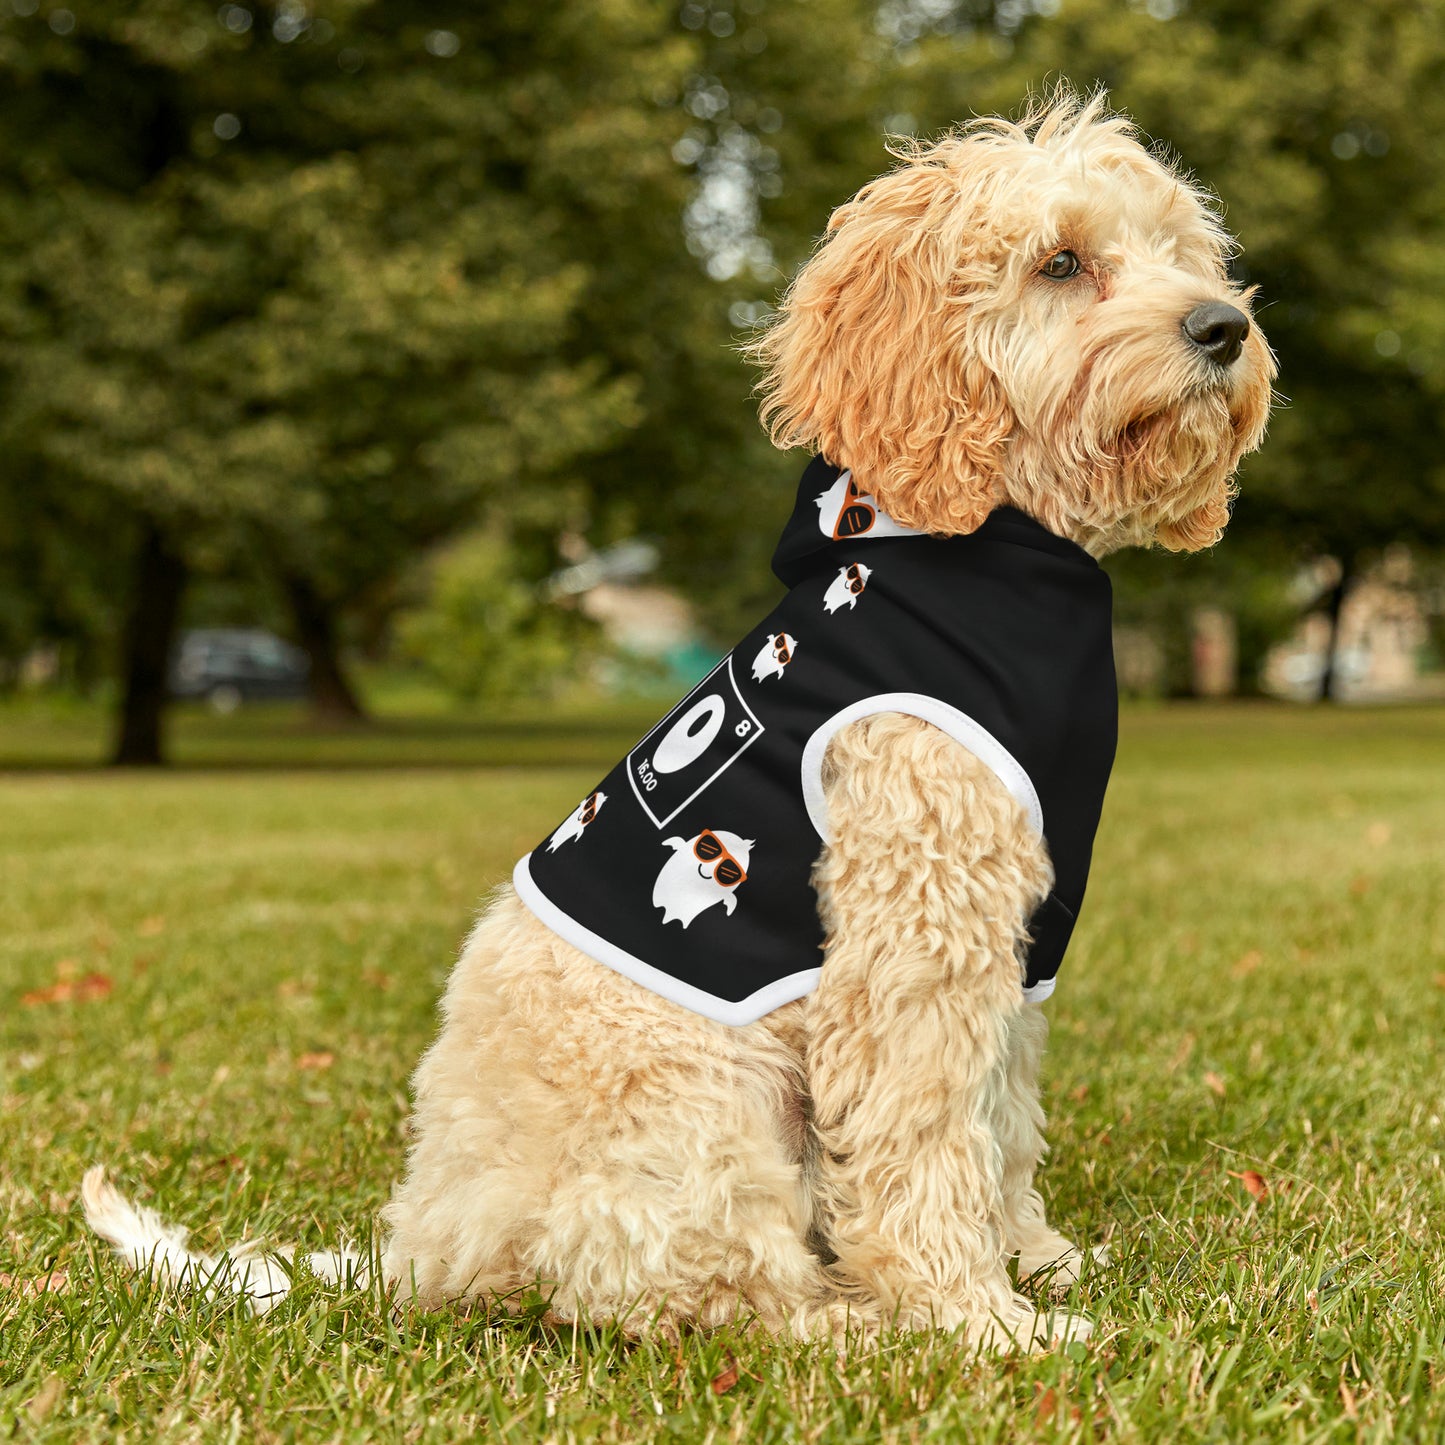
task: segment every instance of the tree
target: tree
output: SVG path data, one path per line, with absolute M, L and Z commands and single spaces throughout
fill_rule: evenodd
M 165 659 L 193 559 L 261 547 L 291 599 L 314 658 L 331 651 L 338 611 L 389 580 L 413 553 L 495 504 L 552 527 L 569 508 L 570 467 L 637 419 L 637 386 L 573 324 L 591 280 L 565 196 L 548 191 L 549 178 L 571 166 L 620 187 L 660 188 L 657 205 L 679 211 L 686 181 L 667 156 L 676 122 L 647 100 L 656 85 L 680 85 L 687 63 L 667 16 L 641 0 L 609 6 L 496 4 L 456 31 L 433 29 L 426 6 L 337 3 L 316 14 L 293 2 L 266 12 L 180 0 L 100 1 L 85 9 L 0 19 L 0 217 L 12 242 L 0 264 L 0 424 L 37 498 L 82 494 L 123 517 L 111 540 L 132 554 L 116 761 L 158 762 Z

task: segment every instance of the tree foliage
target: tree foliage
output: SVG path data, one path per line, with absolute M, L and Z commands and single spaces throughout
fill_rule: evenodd
M 505 536 L 477 531 L 459 539 L 429 559 L 429 576 L 424 601 L 399 613 L 397 631 L 400 649 L 457 700 L 470 702 L 545 696 L 578 670 L 583 653 L 593 653 L 598 645 L 597 631 L 577 610 L 538 604 L 535 588 L 517 572 L 516 552 Z
M 0 431 L 27 494 L 125 517 L 108 546 L 156 528 L 192 566 L 259 550 L 281 578 L 297 573 L 332 604 L 347 605 L 388 584 L 417 550 L 497 504 L 552 528 L 567 518 L 577 463 L 640 421 L 641 379 L 608 356 L 587 307 L 617 279 L 597 265 L 591 213 L 616 213 L 618 195 L 674 233 L 687 182 L 669 155 L 677 120 L 651 102 L 654 88 L 681 85 L 687 58 L 668 17 L 646 3 L 554 6 L 491 5 L 449 32 L 429 27 L 424 6 L 340 4 L 315 15 L 295 3 L 264 11 L 153 0 L 6 17 L 0 28 L 0 221 L 11 241 L 0 264 Z
M 976 112 L 1016 109 L 1023 94 L 1065 76 L 1082 89 L 1103 83 L 1151 136 L 1176 148 L 1222 198 L 1246 249 L 1238 264 L 1280 358 L 1283 405 L 1264 453 L 1248 464 L 1234 535 L 1258 559 L 1327 551 L 1348 560 L 1401 535 L 1445 547 L 1439 403 L 1445 391 L 1445 163 L 1440 156 L 1445 0 L 1281 0 L 1264 7 L 1233 0 L 554 0 L 500 0 L 447 17 L 410 0 L 214 5 L 197 0 L 9 0 L 0 20 L 0 652 L 14 657 L 36 638 L 73 639 L 92 672 L 138 608 L 149 555 L 167 555 L 190 573 L 264 574 L 329 636 L 347 613 L 385 614 L 402 573 L 425 548 L 480 523 L 505 528 L 519 579 L 541 576 L 563 528 L 602 543 L 637 532 L 666 538 L 667 575 L 699 598 L 721 636 L 768 587 L 765 559 L 790 500 L 795 461 L 772 454 L 755 426 L 747 373 L 732 348 L 813 244 L 831 208 L 886 165 L 884 131 L 931 132 Z M 1230 590 L 1234 571 L 1209 559 L 1171 564 L 1206 590 Z M 1120 580 L 1147 590 L 1149 566 L 1129 563 Z

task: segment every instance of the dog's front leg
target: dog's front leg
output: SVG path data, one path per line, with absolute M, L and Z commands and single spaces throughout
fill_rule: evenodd
M 1079 1337 L 1088 1331 L 1082 1320 L 1038 1320 L 1033 1305 L 1013 1292 L 1007 1273 L 1008 1235 L 996 1114 L 1006 1074 L 1011 1031 L 1023 1006 L 1017 957 L 1025 921 L 1051 881 L 1047 855 L 1020 808 L 985 764 L 941 732 L 913 718 L 886 713 L 849 726 L 832 742 L 825 776 L 832 839 L 815 874 L 827 940 L 820 985 L 810 1001 L 808 1069 L 817 1136 L 819 1211 L 840 1283 L 868 1309 L 893 1314 L 904 1327 L 967 1325 L 970 1339 L 991 1345 L 1046 1343 L 1051 1336 Z
M 1084 1260 L 1080 1249 L 1048 1224 L 1043 1201 L 1035 1186 L 1035 1172 L 1047 1149 L 1044 1134 L 1045 1118 L 1039 1095 L 1039 1072 L 1049 1027 L 1041 1006 L 1026 1002 L 1010 1025 L 1009 1042 L 1001 1084 L 994 1101 L 994 1130 L 1002 1154 L 1005 1244 L 1009 1253 L 1018 1257 L 1018 1276 L 1022 1280 L 1032 1276 L 1063 1292 L 1079 1278 Z M 1102 1245 L 1093 1251 L 1096 1260 L 1108 1257 Z

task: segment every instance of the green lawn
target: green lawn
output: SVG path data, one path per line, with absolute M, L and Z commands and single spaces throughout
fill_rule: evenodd
M 163 776 L 109 775 L 73 767 L 96 752 L 94 721 L 0 713 L 0 757 L 32 769 L 0 776 L 0 1438 L 71 1440 L 799 1440 L 1438 1441 L 1445 1438 L 1445 710 L 1309 711 L 1241 707 L 1128 713 L 1085 917 L 1056 1000 L 1047 1086 L 1054 1154 L 1044 1187 L 1063 1230 L 1113 1247 L 1077 1302 L 1100 1322 L 1095 1342 L 1066 1356 L 977 1362 L 951 1338 L 904 1337 L 841 1365 L 830 1352 L 734 1338 L 696 1339 L 673 1351 L 456 1313 L 396 1318 L 370 1293 L 334 1293 L 307 1279 L 271 1317 L 159 1295 L 103 1257 L 83 1234 L 75 1206 L 82 1169 L 104 1159 L 134 1196 L 193 1226 L 203 1247 L 252 1232 L 317 1246 L 366 1230 L 403 1161 L 407 1073 L 432 1032 L 434 1000 L 478 900 L 629 744 L 654 710 L 514 718 L 489 728 L 437 719 L 336 739 L 305 731 L 288 712 L 184 722 L 176 753 L 189 767 Z M 732 1351 L 741 1371 L 732 1389 L 714 1391 Z

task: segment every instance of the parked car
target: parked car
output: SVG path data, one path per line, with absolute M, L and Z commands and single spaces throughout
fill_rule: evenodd
M 310 662 L 302 650 L 263 629 L 194 629 L 183 634 L 173 658 L 169 678 L 169 691 L 177 699 L 206 700 L 217 712 L 231 713 L 247 701 L 302 698 L 306 693 Z

